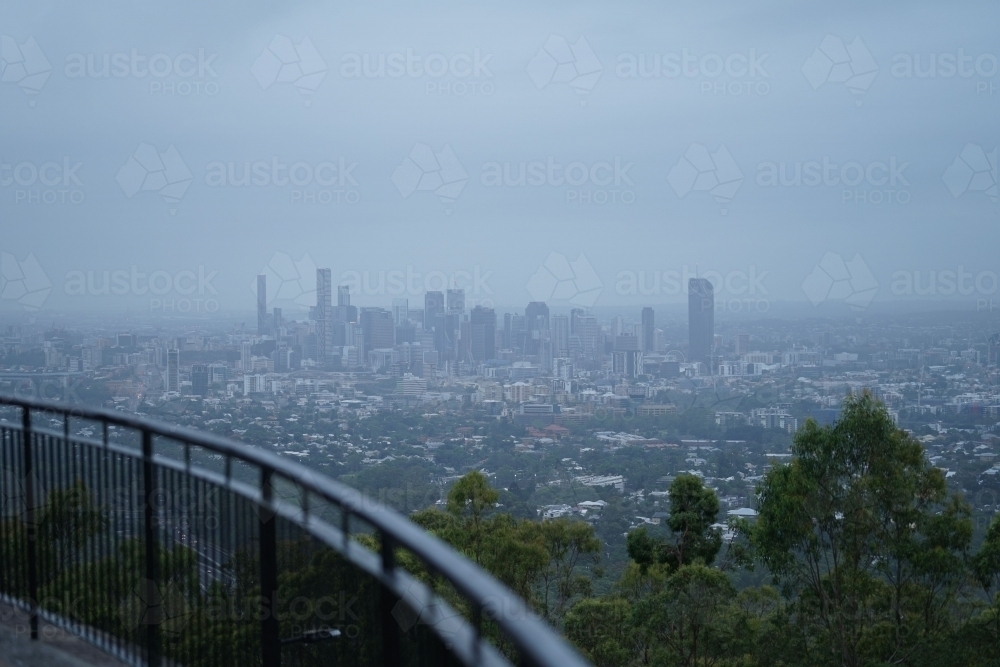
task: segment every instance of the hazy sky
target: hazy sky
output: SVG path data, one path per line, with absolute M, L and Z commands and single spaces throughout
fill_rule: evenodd
M 167 301 L 202 298 L 222 311 L 253 309 L 252 278 L 266 266 L 290 279 L 283 296 L 269 295 L 277 306 L 313 286 L 308 274 L 301 285 L 283 267 L 331 267 L 336 282 L 360 282 L 359 305 L 387 305 L 394 295 L 422 302 L 421 291 L 452 275 L 475 302 L 522 306 L 534 298 L 594 307 L 682 301 L 680 281 L 696 270 L 718 277 L 720 298 L 854 305 L 919 297 L 1000 300 L 996 153 L 1000 104 L 1000 6 L 995 2 L 766 2 L 746 3 L 586 2 L 309 3 L 243 2 L 100 3 L 101 7 L 34 0 L 0 5 L 3 71 L 0 93 L 0 243 L 5 281 L 0 311 L 162 309 Z M 112 293 L 102 294 L 105 271 L 129 273 Z M 158 293 L 149 292 L 145 280 L 155 272 Z

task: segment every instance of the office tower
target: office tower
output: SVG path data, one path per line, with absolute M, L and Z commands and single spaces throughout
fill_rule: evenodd
M 316 272 L 316 309 L 317 353 L 318 357 L 316 361 L 321 364 L 327 363 L 332 356 L 334 343 L 333 336 L 332 286 L 331 270 L 319 268 Z
M 547 305 L 543 302 L 530 302 L 525 310 L 525 326 L 529 334 L 526 339 L 524 354 L 529 355 L 536 355 L 539 351 L 540 342 L 542 338 L 541 331 L 548 331 L 549 327 L 549 310 Z
M 444 314 L 444 294 L 439 291 L 429 291 L 425 293 L 424 302 L 424 330 L 433 330 L 438 322 L 437 317 Z
M 593 354 L 600 349 L 602 339 L 601 328 L 596 318 L 597 317 L 582 315 L 577 317 L 576 322 L 576 334 L 579 338 L 582 350 L 584 354 Z
M 496 358 L 495 342 L 496 338 L 496 315 L 492 308 L 477 306 L 471 312 L 471 348 L 472 360 L 479 362 Z
M 578 318 L 585 316 L 585 310 L 579 308 L 575 308 L 570 310 L 570 335 L 577 335 L 576 323 Z
M 277 338 L 280 334 L 280 329 L 283 325 L 282 308 L 274 307 L 271 322 L 272 335 Z
M 212 385 L 220 383 L 225 383 L 228 379 L 228 367 L 223 363 L 212 363 L 207 366 L 207 370 L 209 375 L 209 384 Z
M 747 354 L 750 350 L 750 337 L 748 333 L 739 332 L 736 334 L 735 345 L 735 354 L 740 355 Z
M 127 333 L 117 334 L 116 343 L 117 347 L 124 348 L 130 348 L 134 347 L 134 335 Z
M 179 373 L 179 349 L 168 349 L 167 376 L 167 381 L 166 383 L 168 392 L 180 392 Z
M 447 313 L 460 315 L 465 313 L 465 289 L 447 289 Z
M 240 366 L 242 371 L 249 372 L 253 370 L 252 353 L 252 345 L 250 341 L 242 341 L 241 348 Z
M 397 328 L 406 322 L 409 320 L 408 310 L 408 299 L 404 298 L 394 298 L 392 301 L 392 313 L 394 324 Z
M 553 353 L 555 357 L 563 357 L 567 355 L 569 350 L 569 318 L 564 315 L 556 315 L 551 317 L 551 338 L 553 349 Z
M 363 308 L 360 314 L 363 345 L 358 347 L 362 353 L 362 359 L 366 360 L 370 351 L 378 349 L 392 348 L 394 344 L 394 328 L 392 314 L 387 310 L 380 308 Z
M 613 318 L 611 324 L 611 336 L 612 340 L 626 333 L 624 322 L 623 318 L 620 315 Z
M 632 350 L 618 350 L 614 351 L 612 356 L 613 366 L 613 373 L 628 378 L 635 378 L 643 373 L 643 356 L 641 351 L 634 349 Z
M 642 352 L 647 353 L 655 352 L 655 315 L 652 307 L 645 307 L 642 309 L 641 324 L 641 343 L 640 348 Z
M 699 362 L 704 364 L 707 370 L 711 372 L 714 341 L 714 289 L 710 280 L 698 278 L 691 278 L 688 285 L 689 307 L 689 362 Z
M 257 332 L 259 336 L 269 335 L 268 325 L 267 308 L 266 304 L 267 300 L 266 275 L 262 274 L 257 276 L 257 313 L 258 321 Z
M 349 287 L 348 285 L 342 285 L 338 287 L 338 297 L 337 306 L 351 306 Z
M 193 364 L 191 371 L 192 393 L 201 396 L 208 396 L 209 383 L 209 371 L 207 365 L 203 364 Z

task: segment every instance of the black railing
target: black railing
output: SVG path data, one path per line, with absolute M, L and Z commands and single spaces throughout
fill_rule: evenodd
M 399 514 L 352 489 L 269 452 L 195 430 L 160 423 L 129 413 L 0 396 L 0 600 L 23 616 L 25 632 L 37 639 L 41 618 L 49 629 L 72 632 L 132 665 L 419 665 L 527 665 L 573 667 L 587 663 L 517 597 L 485 572 Z

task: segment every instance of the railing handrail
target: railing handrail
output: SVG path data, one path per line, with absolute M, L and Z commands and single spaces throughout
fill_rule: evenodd
M 440 539 L 424 530 L 393 509 L 368 498 L 357 490 L 278 455 L 222 436 L 164 422 L 122 411 L 0 394 L 0 404 L 57 414 L 65 418 L 95 420 L 192 445 L 272 471 L 363 520 L 401 547 L 410 551 L 432 570 L 453 585 L 476 609 L 488 612 L 494 608 L 502 611 L 492 618 L 530 663 L 563 667 L 587 667 L 587 663 L 562 638 L 531 611 L 525 602 L 480 567 L 459 554 Z

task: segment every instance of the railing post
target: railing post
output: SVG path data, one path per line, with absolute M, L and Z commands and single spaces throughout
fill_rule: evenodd
M 144 502 L 144 534 L 145 550 L 146 604 L 153 608 L 149 609 L 148 620 L 146 627 L 147 662 L 150 667 L 159 667 L 161 658 L 160 627 L 163 612 L 159 586 L 159 549 L 157 537 L 156 515 L 154 509 L 155 480 L 153 462 L 152 433 L 143 428 L 142 435 Z
M 35 498 L 32 441 L 30 408 L 26 405 L 22 407 L 22 436 L 24 475 L 25 507 L 25 518 L 27 538 L 27 553 L 30 637 L 34 640 L 38 640 L 38 590 L 37 567 L 37 539 L 35 519 Z
M 380 606 L 382 630 L 383 658 L 383 665 L 394 667 L 401 664 L 401 649 L 400 626 L 393 615 L 393 611 L 398 599 L 387 585 L 381 584 Z M 391 536 L 383 531 L 380 536 L 382 565 L 383 573 L 392 576 L 396 567 L 395 558 L 395 544 Z
M 276 517 L 269 505 L 273 497 L 271 479 L 274 471 L 265 467 L 261 469 L 261 489 L 263 504 L 259 509 L 260 527 L 260 570 L 262 605 L 263 612 L 261 623 L 261 654 L 263 667 L 280 667 L 281 657 L 281 646 L 277 604 L 278 586 L 276 543 Z

